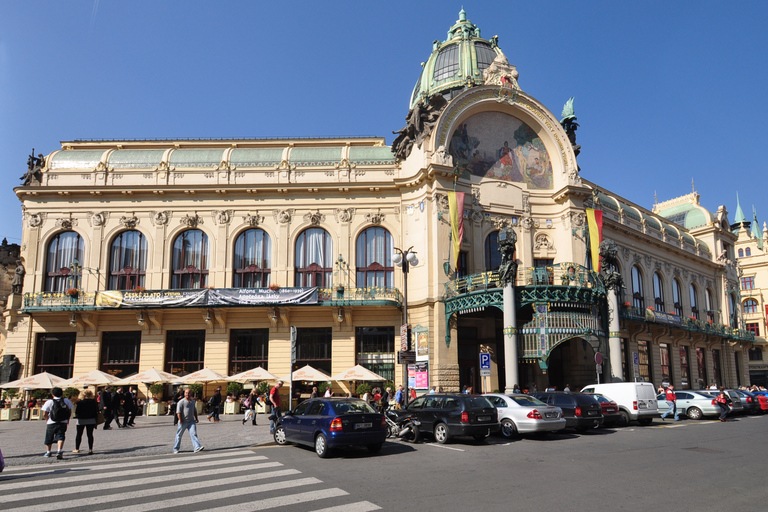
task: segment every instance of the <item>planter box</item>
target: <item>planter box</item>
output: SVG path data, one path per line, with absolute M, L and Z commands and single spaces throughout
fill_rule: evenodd
M 241 403 L 239 402 L 225 402 L 224 405 L 224 414 L 238 414 L 240 413 Z
M 147 410 L 147 416 L 158 416 L 165 415 L 166 411 L 166 403 L 150 403 L 146 404 Z
M 43 415 L 40 407 L 36 407 L 31 409 L 30 408 L 29 419 L 32 420 L 44 420 Z
M 203 409 L 205 404 L 201 401 L 200 400 L 196 400 L 195 403 L 195 408 L 198 414 L 199 415 L 203 413 Z
M 21 419 L 21 408 L 5 408 L 0 410 L 0 420 L 4 421 L 17 420 Z
M 260 413 L 267 413 L 268 411 L 268 406 L 266 403 L 262 402 L 258 402 L 255 406 L 255 413 L 259 414 Z

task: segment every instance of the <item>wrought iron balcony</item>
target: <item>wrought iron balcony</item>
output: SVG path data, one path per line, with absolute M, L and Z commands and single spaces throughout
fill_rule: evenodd
M 722 337 L 736 340 L 753 342 L 755 337 L 753 332 L 743 329 L 736 329 L 732 327 L 715 323 L 709 320 L 701 320 L 691 317 L 685 317 L 675 314 L 656 311 L 650 308 L 642 308 L 632 307 L 624 305 L 620 309 L 620 318 L 632 321 L 640 321 L 648 323 L 680 328 L 687 331 Z

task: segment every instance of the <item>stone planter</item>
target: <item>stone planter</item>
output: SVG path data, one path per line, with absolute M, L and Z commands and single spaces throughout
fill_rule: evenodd
M 5 408 L 0 411 L 0 420 L 4 421 L 19 420 L 21 419 L 21 408 Z
M 240 414 L 241 404 L 240 402 L 225 402 L 224 405 L 224 409 L 223 413 L 226 414 Z
M 158 416 L 165 415 L 166 411 L 166 404 L 161 402 L 159 403 L 150 403 L 146 404 L 147 410 L 147 416 Z

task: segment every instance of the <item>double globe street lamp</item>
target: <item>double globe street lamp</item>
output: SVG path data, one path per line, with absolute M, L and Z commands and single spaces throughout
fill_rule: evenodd
M 413 249 L 413 245 L 404 251 L 396 247 L 392 248 L 396 251 L 392 254 L 392 260 L 394 264 L 402 268 L 403 276 L 403 323 L 407 334 L 410 330 L 408 328 L 408 281 L 407 281 L 409 270 L 411 265 L 418 266 L 418 259 Z M 408 379 L 407 362 L 403 359 L 404 397 L 404 403 L 408 404 Z M 410 340 L 406 334 L 407 344 L 403 347 L 401 344 L 401 351 L 408 351 Z

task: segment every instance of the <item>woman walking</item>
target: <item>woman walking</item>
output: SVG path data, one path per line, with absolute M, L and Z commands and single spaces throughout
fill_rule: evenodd
M 243 426 L 247 420 L 249 416 L 251 417 L 252 425 L 257 426 L 256 417 L 256 408 L 258 400 L 258 393 L 254 387 L 251 391 L 248 397 L 244 400 L 243 404 L 246 409 L 244 417 L 242 421 Z
M 77 425 L 74 453 L 79 453 L 84 430 L 86 431 L 89 449 L 88 454 L 93 454 L 93 449 L 94 439 L 93 432 L 96 426 L 98 411 L 98 405 L 91 390 L 87 390 L 83 392 L 83 399 L 78 402 L 76 407 Z

